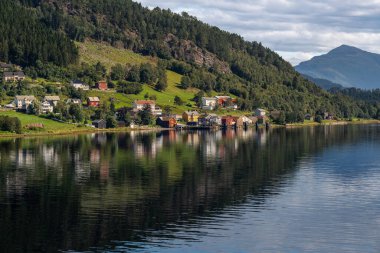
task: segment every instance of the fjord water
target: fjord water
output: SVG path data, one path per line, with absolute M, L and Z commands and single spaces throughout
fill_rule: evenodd
M 290 129 L 278 129 L 257 132 L 253 130 L 243 131 L 156 132 L 110 133 L 55 137 L 0 140 L 0 252 L 54 252 L 58 251 L 87 252 L 95 251 L 100 252 L 380 252 L 380 126 L 325 126 L 321 127 Z

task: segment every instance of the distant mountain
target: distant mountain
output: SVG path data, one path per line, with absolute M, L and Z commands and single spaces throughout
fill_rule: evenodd
M 368 89 L 380 88 L 380 54 L 371 53 L 351 46 L 343 45 L 324 55 L 317 56 L 308 61 L 303 62 L 295 67 L 297 71 L 312 78 L 325 79 L 335 83 L 340 84 L 346 87 L 352 87 Z
M 326 90 L 335 89 L 340 89 L 345 88 L 341 85 L 336 83 L 334 83 L 326 79 L 315 78 L 304 74 L 302 74 L 303 77 L 316 84 L 320 87 Z

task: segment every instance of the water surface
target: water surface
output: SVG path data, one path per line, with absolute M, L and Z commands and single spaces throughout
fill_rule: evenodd
M 275 129 L 268 132 L 242 131 L 146 132 L 93 134 L 64 137 L 31 138 L 0 141 L 0 252 L 54 252 L 59 251 L 96 252 L 380 252 L 380 126 L 327 126 L 323 127 L 292 129 Z

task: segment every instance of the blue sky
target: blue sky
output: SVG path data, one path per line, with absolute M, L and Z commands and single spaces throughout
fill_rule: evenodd
M 317 1 L 309 0 L 222 0 L 215 1 L 203 0 L 188 0 L 184 1 L 176 0 L 157 1 L 153 0 L 138 0 L 143 6 L 167 8 L 179 13 L 185 11 L 203 21 L 228 31 L 240 34 L 247 40 L 260 41 L 266 46 L 274 50 L 294 65 L 301 61 L 310 59 L 311 57 L 325 53 L 338 46 L 345 44 L 358 47 L 368 51 L 380 53 L 380 0 L 352 1 L 330 0 Z

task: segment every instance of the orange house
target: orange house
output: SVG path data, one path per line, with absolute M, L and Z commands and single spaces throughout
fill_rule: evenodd
M 88 97 L 87 101 L 87 105 L 90 107 L 99 107 L 100 103 L 100 99 L 97 97 Z
M 97 89 L 102 90 L 107 90 L 108 88 L 107 82 L 105 81 L 99 81 L 98 83 L 97 81 L 96 87 Z

